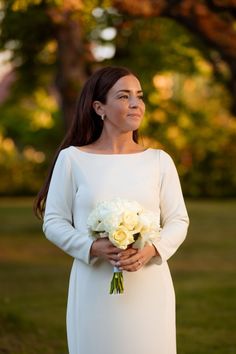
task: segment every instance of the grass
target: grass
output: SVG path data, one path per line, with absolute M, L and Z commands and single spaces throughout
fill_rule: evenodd
M 235 251 L 236 241 L 235 237 L 236 233 L 236 202 L 228 201 L 214 202 L 188 202 L 188 208 L 191 220 L 191 224 L 187 238 L 181 249 L 170 262 L 177 295 L 177 319 L 178 349 L 180 354 L 236 354 L 236 339 L 235 335 L 236 323 L 236 262 Z
M 68 281 L 72 259 L 47 241 L 42 234 L 41 225 L 32 214 L 31 199 L 0 199 L 0 332 L 0 354 L 63 354 L 67 353 L 65 325 L 65 317 Z M 191 201 L 187 202 L 191 223 L 187 239 L 173 258 L 169 261 L 175 286 L 177 298 L 177 328 L 178 354 L 236 354 L 236 339 L 235 335 L 236 323 L 236 259 L 235 255 L 236 237 L 236 201 Z
M 0 282 L 1 286 L 0 297 L 0 353 L 19 354 L 62 354 L 67 353 L 65 326 L 65 315 L 68 279 L 71 263 L 71 259 L 66 255 L 48 242 L 42 235 L 41 224 L 32 214 L 32 200 L 27 199 L 15 200 L 5 200 L 0 200 Z

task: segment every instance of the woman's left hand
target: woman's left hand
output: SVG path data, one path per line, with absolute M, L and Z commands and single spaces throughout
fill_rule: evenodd
M 138 250 L 136 254 L 127 257 L 126 253 L 126 249 L 125 251 L 121 251 L 118 255 L 120 260 L 116 262 L 116 265 L 119 269 L 132 272 L 141 269 L 145 264 L 149 262 L 151 258 L 157 255 L 158 255 L 158 253 L 156 249 L 153 245 L 147 245 L 142 249 Z

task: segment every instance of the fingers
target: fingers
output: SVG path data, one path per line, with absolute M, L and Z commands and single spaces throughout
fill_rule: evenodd
M 120 249 L 119 249 L 112 244 L 107 238 L 101 238 L 103 239 L 98 239 L 94 241 L 91 247 L 90 254 L 93 256 L 101 257 L 106 259 L 110 259 L 108 258 L 111 257 L 111 259 L 118 260 L 118 256 L 117 256 L 120 251 Z
M 134 256 L 124 260 L 121 260 L 117 263 L 119 263 L 119 267 L 123 268 L 123 270 L 125 266 L 126 267 L 132 266 L 136 264 L 137 265 L 135 266 L 140 265 L 144 263 L 144 260 L 139 256 L 136 255 Z
M 109 254 L 117 254 L 117 256 L 120 252 L 121 251 L 117 248 L 113 246 L 108 247 L 110 246 L 108 246 L 106 250 L 106 253 Z
M 116 264 L 121 270 L 132 271 L 136 271 L 143 267 L 152 257 L 156 255 L 156 253 L 155 248 L 151 245 L 147 245 L 141 250 L 136 250 L 136 253 L 132 255 L 129 257 L 120 258 L 118 262 Z
M 144 263 L 140 260 L 135 261 L 134 263 L 122 266 L 123 267 L 119 267 L 119 269 L 124 270 L 130 272 L 138 271 L 139 270 L 143 267 Z
M 145 246 L 142 250 L 135 249 L 129 246 L 126 250 L 121 250 L 113 245 L 107 238 L 103 238 L 94 242 L 93 247 L 95 250 L 93 255 L 104 258 L 108 261 L 114 266 L 126 271 L 136 271 L 142 268 L 144 264 L 146 264 L 152 257 L 156 255 L 155 247 L 149 245 Z
M 136 249 L 130 248 L 119 252 L 119 254 L 118 255 L 120 260 L 124 260 L 127 259 L 132 256 L 136 254 L 139 251 Z
M 145 260 L 140 253 L 141 252 L 136 252 L 135 254 L 127 258 L 120 258 L 118 262 L 116 262 L 116 266 L 120 267 L 119 268 L 119 269 L 129 271 L 135 271 L 139 269 L 144 265 L 145 261 Z
M 117 248 L 113 246 L 109 246 L 108 250 L 106 252 L 106 257 L 114 267 L 118 265 L 120 260 L 126 260 L 130 258 L 131 256 L 135 255 L 138 251 L 139 250 L 128 248 L 130 249 L 122 250 Z
M 120 262 L 120 258 L 117 262 L 117 255 L 113 256 L 115 257 L 109 259 L 110 263 L 115 267 L 120 268 L 118 269 L 132 272 L 141 269 L 144 264 L 141 259 L 142 258 L 137 259 L 131 258 L 121 261 Z
M 113 261 L 117 262 L 122 259 L 123 260 L 127 259 L 132 256 L 136 254 L 138 251 L 139 250 L 130 248 L 125 250 L 121 250 L 113 246 L 111 246 L 107 254 L 108 255 L 108 259 Z
M 149 260 L 149 257 L 147 260 L 146 257 L 142 257 L 141 254 L 136 252 L 135 255 L 132 256 L 127 258 L 123 258 L 121 259 L 117 254 L 109 256 L 109 260 L 112 265 L 119 268 L 121 270 L 123 270 L 131 272 L 136 271 L 142 268 Z
M 119 260 L 119 258 L 118 254 L 109 254 L 108 253 L 107 258 L 109 261 L 114 261 L 116 264 Z
M 117 262 L 113 260 L 110 260 L 110 264 L 111 263 L 113 267 L 116 267 L 116 264 Z

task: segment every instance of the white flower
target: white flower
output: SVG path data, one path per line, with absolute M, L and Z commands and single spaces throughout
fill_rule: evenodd
M 134 239 L 132 233 L 127 229 L 124 226 L 120 226 L 118 229 L 113 232 L 109 234 L 109 240 L 117 247 L 121 249 L 126 249 L 128 245 L 129 245 L 134 242 Z
M 157 215 L 151 211 L 143 209 L 140 204 L 134 201 L 119 198 L 115 198 L 109 201 L 103 201 L 99 203 L 90 214 L 88 218 L 87 224 L 92 234 L 96 237 L 105 237 L 109 236 L 110 241 L 118 248 L 126 249 L 132 242 L 134 247 L 143 248 L 145 244 L 151 243 L 159 237 L 159 221 Z
M 159 233 L 160 229 L 158 213 L 157 215 L 151 211 L 143 209 L 140 204 L 135 201 L 131 201 L 119 198 L 115 198 L 109 201 L 103 201 L 97 204 L 97 205 L 90 214 L 87 221 L 87 225 L 92 235 L 97 238 L 108 237 L 112 244 L 121 249 L 125 249 L 132 244 L 132 247 L 142 249 L 147 244 L 151 244 L 160 237 Z M 114 268 L 114 272 L 110 288 L 110 294 L 115 293 L 123 293 L 124 289 L 123 284 L 123 276 L 122 271 L 117 272 L 117 268 Z
M 133 230 L 137 227 L 139 218 L 137 213 L 133 211 L 125 211 L 122 216 L 122 221 L 121 221 L 124 227 L 125 226 L 129 231 Z
M 89 215 L 87 222 L 87 224 L 91 230 L 96 231 L 102 231 L 100 230 L 99 230 L 99 226 L 102 221 L 99 217 L 98 211 L 99 210 L 95 208 Z

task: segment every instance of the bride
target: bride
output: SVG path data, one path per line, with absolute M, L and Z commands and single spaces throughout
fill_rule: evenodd
M 144 116 L 145 108 L 142 89 L 138 78 L 129 69 L 121 67 L 105 67 L 95 72 L 84 85 L 79 98 L 76 113 L 70 129 L 57 151 L 49 174 L 36 200 L 35 210 L 43 219 L 43 230 L 48 239 L 74 258 L 70 278 L 67 311 L 67 335 L 70 354 L 176 354 L 175 295 L 167 260 L 174 254 L 185 238 L 189 221 L 176 168 L 170 156 L 162 150 L 145 148 L 138 143 L 138 129 Z M 115 247 L 108 238 L 94 239 L 90 233 L 87 224 L 88 217 L 98 202 L 111 199 L 117 197 L 136 201 L 145 208 L 154 212 L 161 227 L 160 238 L 140 250 L 130 247 L 124 250 Z M 124 275 L 125 290 L 124 294 L 110 295 L 108 289 L 114 266 L 122 270 Z

